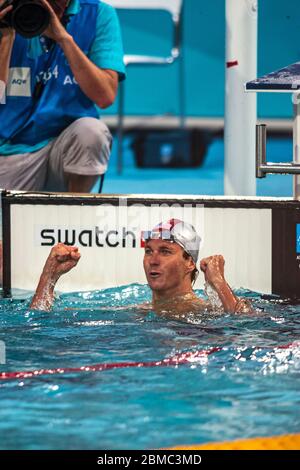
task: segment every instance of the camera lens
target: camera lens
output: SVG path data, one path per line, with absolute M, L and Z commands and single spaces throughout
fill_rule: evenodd
M 38 3 L 27 2 L 19 5 L 14 11 L 12 17 L 13 26 L 18 33 L 24 37 L 31 38 L 40 35 L 47 27 L 49 23 L 50 19 L 50 15 L 47 9 L 42 5 Z

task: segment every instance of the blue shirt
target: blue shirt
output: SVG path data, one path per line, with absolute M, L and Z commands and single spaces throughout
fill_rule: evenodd
M 45 54 L 46 38 L 39 37 L 28 40 L 17 36 L 10 66 L 17 70 L 31 69 L 31 82 L 45 82 L 45 90 L 37 105 L 34 101 L 33 96 L 36 83 L 30 83 L 31 90 L 21 96 L 7 96 L 7 103 L 0 106 L 0 155 L 11 155 L 19 153 L 34 152 L 42 148 L 55 138 L 72 122 L 76 119 L 84 116 L 99 117 L 99 108 L 84 95 L 76 83 L 71 83 L 74 78 L 72 74 L 66 75 L 64 86 L 57 87 L 57 64 L 60 70 L 67 69 L 68 65 L 60 47 L 56 46 L 51 58 L 51 51 Z M 71 0 L 66 13 L 71 19 L 66 29 L 70 32 L 79 46 L 91 61 L 101 68 L 114 70 L 118 72 L 120 81 L 125 77 L 122 42 L 118 19 L 115 11 L 111 6 L 97 0 Z M 20 65 L 17 51 L 26 43 L 26 58 Z M 49 69 L 52 75 L 52 81 L 45 77 L 45 70 Z M 51 70 L 48 66 L 54 64 Z M 26 122 L 26 112 L 29 116 Z M 96 17 L 92 12 L 97 11 Z

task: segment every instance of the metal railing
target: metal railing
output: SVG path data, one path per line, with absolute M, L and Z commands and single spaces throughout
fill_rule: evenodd
M 273 174 L 291 174 L 295 175 L 300 174 L 300 164 L 292 162 L 283 163 L 279 163 L 267 162 L 266 150 L 266 146 L 267 126 L 264 124 L 256 125 L 256 178 L 264 178 L 268 173 Z

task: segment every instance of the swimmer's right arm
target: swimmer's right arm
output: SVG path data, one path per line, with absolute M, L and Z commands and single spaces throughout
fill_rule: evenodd
M 11 55 L 15 37 L 15 33 L 14 29 L 10 28 L 0 28 L 0 90 L 0 102 L 3 101 L 5 91 L 5 87 L 8 81 L 9 68 Z M 9 6 L 0 11 L 0 23 L 5 16 L 12 8 L 12 6 Z M 4 0 L 0 0 L 0 8 L 4 4 Z
M 76 266 L 81 256 L 77 247 L 65 245 L 60 243 L 53 247 L 46 261 L 34 296 L 30 306 L 31 309 L 39 310 L 50 311 L 54 301 L 54 288 L 59 278 L 64 274 L 68 272 Z

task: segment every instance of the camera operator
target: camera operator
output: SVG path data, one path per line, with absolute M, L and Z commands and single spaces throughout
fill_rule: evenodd
M 57 0 L 38 0 L 50 13 L 50 23 L 41 36 L 27 39 L 16 33 L 12 27 L 3 27 L 3 19 L 13 11 L 14 4 L 3 9 L 4 0 L 0 0 L 0 84 L 0 187 L 17 190 L 40 190 L 89 192 L 99 176 L 104 174 L 107 168 L 111 144 L 111 135 L 105 124 L 99 118 L 99 108 L 106 108 L 114 102 L 118 87 L 118 82 L 125 77 L 121 36 L 118 20 L 114 9 L 100 0 Z

